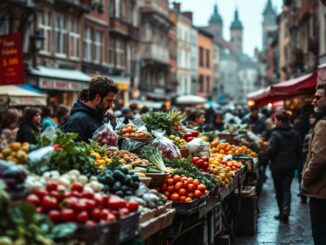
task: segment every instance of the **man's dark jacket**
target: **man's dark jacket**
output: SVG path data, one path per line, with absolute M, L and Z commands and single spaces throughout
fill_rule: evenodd
M 103 118 L 103 114 L 89 107 L 85 104 L 79 100 L 73 105 L 73 107 L 71 110 L 70 115 L 63 127 L 63 132 L 74 132 L 79 134 L 78 140 L 86 142 L 92 138 L 93 133 L 100 127 L 104 124 Z
M 273 131 L 269 140 L 269 144 L 268 153 L 269 157 L 271 160 L 271 164 L 270 166 L 271 170 L 284 169 L 295 169 L 301 160 L 302 158 L 302 149 L 301 140 L 299 134 L 288 124 L 282 124 L 282 125 L 275 127 Z

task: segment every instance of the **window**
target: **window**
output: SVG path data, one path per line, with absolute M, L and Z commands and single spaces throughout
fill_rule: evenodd
M 115 16 L 115 0 L 110 0 L 109 3 L 109 12 L 110 16 Z
M 206 86 L 206 92 L 209 93 L 210 93 L 210 89 L 211 87 L 210 82 L 210 78 L 208 75 L 206 78 L 206 84 L 207 88 Z
M 90 27 L 86 27 L 84 31 L 84 47 L 83 45 L 84 53 L 84 61 L 88 61 L 87 62 L 91 61 L 92 45 L 92 40 L 91 35 L 92 31 Z
M 210 68 L 210 50 L 207 49 L 206 52 L 206 67 L 209 68 Z
M 203 93 L 204 91 L 204 76 L 203 75 L 199 75 L 199 77 L 198 84 L 199 82 L 198 86 L 199 84 L 198 92 Z
M 115 13 L 115 17 L 120 17 L 120 10 L 119 12 L 120 8 L 119 10 L 120 6 L 120 0 L 115 0 L 115 6 L 114 4 L 115 10 L 114 9 Z
M 126 5 L 125 0 L 120 0 L 120 17 L 123 19 L 125 19 L 126 15 Z
M 95 31 L 95 35 L 94 46 L 95 47 L 94 60 L 95 63 L 100 63 L 102 62 L 103 46 L 103 36 L 102 32 L 98 31 Z
M 200 67 L 204 67 L 204 51 L 203 47 L 200 47 L 199 50 L 199 65 Z
M 77 19 L 72 19 L 74 18 L 70 19 L 70 24 L 69 43 L 69 53 L 70 57 L 75 59 L 79 58 L 80 54 L 79 52 L 80 46 L 80 38 L 79 27 L 79 23 Z
M 45 53 L 49 53 L 51 52 L 52 38 L 52 28 L 51 13 L 46 11 L 39 13 L 39 20 L 38 18 L 39 25 L 39 29 L 41 32 L 44 38 L 43 44 L 42 45 L 41 52 Z
M 126 66 L 125 57 L 125 42 L 121 40 L 117 40 L 116 43 L 116 56 L 117 66 L 121 67 L 125 67 Z
M 65 20 L 63 15 L 56 15 L 55 30 L 55 43 L 56 51 L 55 49 L 56 54 L 60 55 L 61 56 L 66 56 L 67 50 L 67 33 Z
M 110 36 L 109 45 L 109 63 L 110 65 L 114 65 L 114 45 L 115 39 L 111 37 Z

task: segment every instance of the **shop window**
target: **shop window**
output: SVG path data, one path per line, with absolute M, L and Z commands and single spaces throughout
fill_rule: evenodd
M 52 20 L 51 18 L 52 16 L 50 12 L 45 11 L 40 13 L 39 12 L 38 21 L 39 25 L 39 29 L 41 32 L 44 38 L 40 52 L 44 54 L 49 54 L 51 53 L 52 39 Z
M 208 75 L 206 78 L 206 84 L 207 88 L 206 86 L 206 92 L 209 93 L 210 93 L 211 86 L 210 82 L 211 84 L 210 80 L 210 78 Z
M 77 59 L 80 57 L 80 38 L 79 23 L 77 19 L 72 18 L 70 19 L 70 23 L 69 42 L 69 50 L 70 58 Z
M 209 68 L 210 68 L 210 50 L 207 49 L 206 52 L 206 67 Z
M 199 87 L 198 85 L 198 91 L 199 93 L 203 93 L 204 91 L 204 76 L 203 75 L 199 75 L 198 83 Z
M 85 27 L 84 34 L 84 44 L 83 48 L 84 52 L 84 61 L 88 62 L 91 61 L 92 45 L 92 40 L 91 35 L 92 31 L 90 27 Z
M 102 32 L 98 31 L 95 31 L 95 38 L 94 45 L 95 49 L 94 62 L 97 63 L 101 63 L 102 61 L 103 45 L 103 36 Z
M 200 67 L 204 67 L 204 51 L 203 47 L 200 47 L 199 50 L 199 65 Z
M 122 68 L 126 66 L 126 51 L 125 42 L 121 40 L 117 40 L 116 43 L 116 54 L 117 62 L 117 66 Z
M 56 15 L 55 30 L 55 39 L 56 55 L 59 56 L 65 57 L 67 53 L 67 25 L 66 27 L 65 19 L 63 15 L 58 14 Z

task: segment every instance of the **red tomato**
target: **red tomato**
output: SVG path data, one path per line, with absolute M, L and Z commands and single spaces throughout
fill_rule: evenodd
M 92 209 L 91 215 L 90 215 L 93 220 L 99 221 L 102 217 L 102 213 L 100 209 L 96 208 L 93 210 Z
M 162 187 L 162 190 L 165 191 L 166 190 L 168 185 L 165 183 L 164 183 Z
M 59 183 L 53 182 L 49 183 L 46 185 L 46 190 L 49 191 L 53 191 L 57 190 L 58 184 Z
M 87 226 L 91 226 L 91 227 L 96 225 L 97 224 L 93 221 L 91 220 L 87 220 L 89 221 L 86 221 L 85 225 Z
M 201 164 L 201 168 L 205 170 L 207 170 L 209 166 L 208 162 L 204 162 Z
M 45 196 L 42 201 L 41 203 L 41 207 L 42 205 L 43 209 L 48 210 L 57 209 L 58 207 L 58 203 L 56 199 L 48 196 Z
M 197 130 L 193 130 L 195 131 L 192 131 L 192 135 L 193 137 L 197 137 L 200 133 L 201 132 Z
M 175 186 L 171 185 L 167 187 L 167 191 L 171 193 L 173 193 L 175 188 L 173 187 Z
M 187 190 L 183 188 L 181 188 L 178 192 L 180 196 L 184 196 L 187 195 Z
M 86 206 L 86 210 L 90 212 L 95 209 L 96 205 L 96 202 L 93 200 L 88 200 L 85 202 Z
M 110 213 L 108 209 L 103 209 L 101 212 L 101 219 L 106 220 L 109 214 Z
M 77 202 L 80 201 L 75 197 L 67 197 L 69 198 L 65 198 L 61 203 L 61 206 L 65 208 L 76 209 Z
M 190 132 L 186 133 L 184 135 L 185 138 L 189 137 L 192 137 L 194 135 Z
M 191 136 L 189 137 L 187 137 L 185 138 L 186 142 L 189 142 L 193 140 L 193 137 Z
M 187 197 L 185 200 L 185 202 L 192 202 L 192 198 L 191 197 Z
M 126 207 L 127 203 L 125 200 L 117 196 L 113 195 L 111 195 L 111 197 L 109 199 L 107 207 L 110 209 L 117 210 L 121 208 L 122 208 Z
M 166 191 L 165 190 L 164 194 L 168 199 L 170 196 L 170 192 Z
M 179 182 L 177 182 L 174 187 L 175 187 L 176 192 L 177 191 L 183 187 L 183 183 Z
M 194 178 L 193 183 L 196 187 L 200 184 L 200 181 L 197 179 L 195 179 Z
M 120 216 L 121 217 L 122 217 L 126 216 L 130 213 L 128 208 L 122 208 L 119 210 Z
M 68 222 L 73 222 L 75 219 L 75 214 L 73 210 L 71 209 L 64 209 L 60 211 L 60 217 L 61 221 Z
M 187 187 L 187 191 L 190 192 L 194 192 L 194 191 L 196 188 L 194 184 L 188 184 Z
M 181 181 L 181 176 L 177 175 L 175 175 L 174 174 L 173 179 L 174 184 L 176 184 L 176 183 Z
M 59 222 L 61 219 L 60 211 L 56 210 L 51 210 L 48 214 L 49 218 L 54 222 Z
M 88 213 L 85 211 L 83 211 L 79 213 L 76 217 L 76 222 L 79 223 L 84 223 L 88 220 L 89 216 L 88 218 Z
M 60 200 L 64 197 L 61 195 L 60 194 L 58 191 L 50 191 L 49 195 L 54 198 L 58 200 Z
M 87 199 L 83 198 L 81 199 L 80 199 L 77 201 L 75 207 L 74 205 L 74 210 L 78 212 L 86 211 L 87 209 L 86 201 L 88 201 Z
M 82 184 L 80 183 L 76 183 L 78 182 L 74 183 L 71 187 L 71 191 L 83 192 L 83 188 L 84 189 Z
M 192 193 L 188 193 L 188 195 L 187 196 L 191 198 L 195 197 L 194 196 L 194 194 Z
M 179 201 L 180 196 L 179 195 L 178 193 L 174 193 L 170 196 L 170 200 L 175 201 Z
M 169 180 L 168 178 L 166 182 L 168 186 L 175 184 L 174 183 L 173 179 L 169 178 Z
M 127 205 L 128 210 L 131 212 L 137 212 L 139 207 L 139 204 L 136 202 L 128 202 Z
M 193 157 L 192 159 L 192 163 L 195 164 L 197 164 L 197 161 L 201 158 L 197 157 Z
M 26 202 L 32 204 L 33 204 L 37 206 L 40 204 L 40 200 L 38 196 L 35 194 L 31 194 L 27 197 Z
M 109 213 L 107 217 L 106 221 L 111 222 L 116 220 L 117 218 L 115 217 L 117 216 L 112 213 Z
M 185 201 L 187 197 L 185 196 L 180 196 L 179 201 L 184 202 L 185 202 Z
M 48 194 L 48 192 L 44 189 L 38 189 L 34 191 L 34 195 L 35 194 L 39 197 L 40 201 L 44 196 Z
M 94 199 L 94 194 L 90 192 L 83 192 L 82 194 L 81 192 L 81 197 L 84 198 L 90 199 Z
M 102 207 L 107 207 L 107 206 L 109 199 L 109 195 L 105 194 L 104 194 L 101 196 L 102 200 Z
M 203 193 L 205 193 L 206 189 L 207 189 L 205 185 L 201 184 L 199 185 L 198 185 L 197 189 Z
M 194 198 L 198 199 L 199 198 L 204 194 L 200 191 L 199 190 L 195 190 L 194 193 Z
M 200 159 L 196 161 L 198 162 L 194 163 L 200 167 L 201 167 L 204 162 L 204 160 Z

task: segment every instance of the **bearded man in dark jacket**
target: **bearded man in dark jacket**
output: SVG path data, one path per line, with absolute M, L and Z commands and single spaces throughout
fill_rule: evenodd
M 94 132 L 100 127 L 104 124 L 104 116 L 107 110 L 110 109 L 118 91 L 117 85 L 112 80 L 105 77 L 97 77 L 91 81 L 87 90 L 83 90 L 82 93 L 83 96 L 76 101 L 71 110 L 70 115 L 67 121 L 63 127 L 63 132 L 73 132 L 78 134 L 78 140 L 86 142 L 91 139 Z

